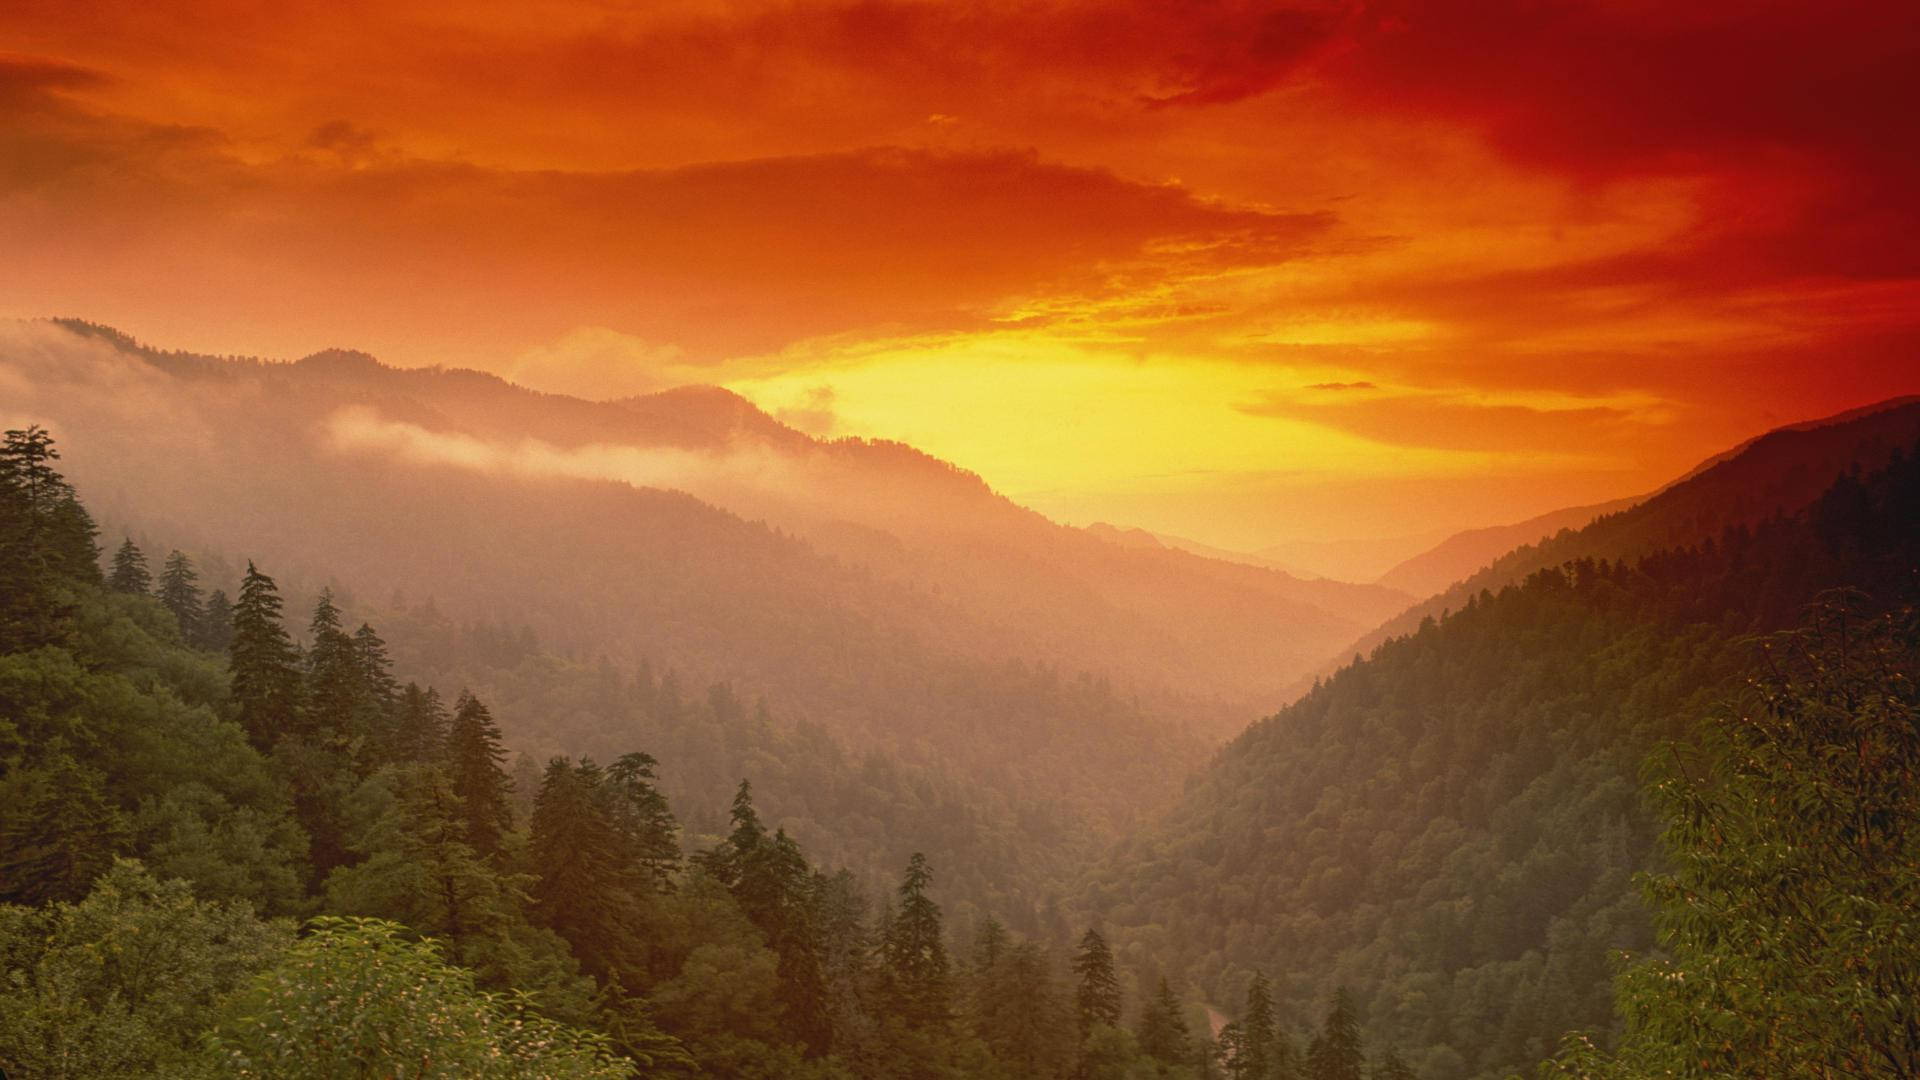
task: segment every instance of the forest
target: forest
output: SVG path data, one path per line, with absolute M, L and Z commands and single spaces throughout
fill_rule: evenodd
M 1898 1004 L 1916 969 L 1905 929 L 1920 808 L 1903 776 L 1917 763 L 1913 672 L 1920 456 L 1895 448 L 1876 469 L 1849 469 L 1804 509 L 1630 561 L 1583 558 L 1536 573 L 1382 645 L 1224 748 L 1169 813 L 1080 870 L 1071 844 L 1049 849 L 1017 807 L 988 812 L 976 793 L 740 699 L 725 682 L 694 695 L 675 674 L 548 655 L 529 630 L 452 622 L 428 605 L 391 604 L 385 635 L 324 586 L 292 610 L 278 582 L 251 562 L 228 588 L 179 549 L 153 559 L 130 536 L 106 550 L 48 432 L 10 430 L 0 454 L 0 944 L 0 1065 L 12 1076 L 475 1076 L 1229 1078 L 1233 1080 L 1682 1075 L 1716 1054 L 1726 1076 L 1904 1075 L 1920 1053 Z M 1067 719 L 1125 708 L 1108 687 L 1016 666 L 986 676 Z M 497 713 L 547 709 L 513 755 Z M 1004 891 L 1020 875 L 1054 891 L 1039 905 Z
M 914 852 L 890 888 L 873 893 L 843 869 L 816 866 L 786 830 L 761 821 L 750 780 L 739 781 L 721 834 L 695 849 L 659 785 L 660 761 L 638 746 L 607 758 L 555 755 L 531 775 L 510 773 L 499 725 L 481 698 L 395 680 L 385 641 L 370 624 L 350 625 L 323 591 L 296 639 L 276 581 L 251 563 L 234 591 L 202 589 L 193 560 L 174 550 L 155 569 L 130 539 L 102 565 L 91 517 L 55 465 L 60 452 L 43 430 L 9 431 L 4 450 L 6 605 L 1 615 L 0 954 L 10 991 L 0 1006 L 0 1058 L 11 1075 L 944 1077 L 1199 1076 L 1261 1062 L 1272 1035 L 1257 1013 L 1214 1040 L 1193 1000 L 1162 980 L 1145 999 L 1123 1003 L 1123 978 L 1099 929 L 1087 927 L 1066 941 L 1012 931 L 990 913 L 956 936 L 929 891 L 938 868 Z M 1349 1004 L 1331 1000 L 1321 1057 L 1350 1072 L 1366 1060 Z

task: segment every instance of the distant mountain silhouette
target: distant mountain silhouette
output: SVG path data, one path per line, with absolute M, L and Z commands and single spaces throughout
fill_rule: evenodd
M 27 324 L 1 361 L 41 390 L 37 407 L 71 447 L 71 473 L 107 516 L 170 524 L 234 542 L 286 569 L 351 567 L 362 588 L 430 593 L 451 612 L 527 621 L 554 645 L 673 664 L 699 679 L 731 678 L 835 724 L 897 735 L 910 726 L 897 697 L 925 693 L 922 671 L 960 660 L 1041 662 L 1110 679 L 1187 725 L 1220 737 L 1406 601 L 1393 590 L 1315 581 L 1160 547 L 1123 543 L 1055 523 L 993 492 L 979 476 L 896 442 L 808 437 L 723 388 L 688 387 L 605 403 L 531 391 L 481 371 L 389 368 L 365 353 L 335 348 L 289 363 L 156 351 L 110 328 L 71 321 Z M 127 426 L 131 412 L 163 419 Z
M 1377 579 L 1376 583 L 1419 597 L 1427 597 L 1462 579 L 1519 546 L 1544 540 L 1566 529 L 1578 529 L 1604 515 L 1626 510 L 1641 500 L 1637 497 L 1586 506 L 1557 510 L 1513 524 L 1472 529 L 1456 533 L 1434 547 L 1396 565 Z

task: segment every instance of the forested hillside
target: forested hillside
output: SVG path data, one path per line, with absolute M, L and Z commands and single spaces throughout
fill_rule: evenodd
M 1086 908 L 1113 922 L 1122 961 L 1166 959 L 1222 1003 L 1237 1003 L 1253 968 L 1270 974 L 1283 1020 L 1299 1024 L 1336 984 L 1350 986 L 1371 1037 L 1402 1049 L 1422 1076 L 1445 1080 L 1531 1069 L 1571 1029 L 1605 1030 L 1611 1022 L 1610 951 L 1647 948 L 1653 933 L 1631 875 L 1650 866 L 1656 825 L 1641 792 L 1641 765 L 1660 740 L 1693 738 L 1715 706 L 1734 692 L 1757 660 L 1750 635 L 1795 624 L 1803 606 L 1829 587 L 1860 587 L 1871 610 L 1913 604 L 1920 557 L 1920 466 L 1911 449 L 1888 448 L 1877 471 L 1843 475 L 1804 510 L 1630 561 L 1579 559 L 1495 592 L 1479 592 L 1448 617 L 1386 644 L 1233 742 L 1161 825 L 1116 849 L 1085 887 Z
M 0 908 L 0 1070 L 31 1077 L 424 1075 L 454 1077 L 1182 1077 L 1206 1067 L 1213 1045 L 1171 987 L 1129 1003 L 1103 937 L 1090 929 L 1061 946 L 983 916 L 958 943 L 932 893 L 938 867 L 913 851 L 896 882 L 877 892 L 811 861 L 782 826 L 762 820 L 749 783 L 733 784 L 722 835 L 696 836 L 677 820 L 645 731 L 606 755 L 556 754 L 518 777 L 510 772 L 494 705 L 463 687 L 399 683 L 380 632 L 348 623 L 325 592 L 301 626 L 275 581 L 251 563 L 233 594 L 203 592 L 191 559 L 175 551 L 154 567 L 135 543 L 122 541 L 102 573 L 92 518 L 54 465 L 59 453 L 45 431 L 8 431 L 0 462 Z M 666 700 L 639 711 L 676 740 L 670 679 L 612 689 Z M 717 690 L 705 718 L 734 723 Z
M 1389 620 L 1360 639 L 1354 649 L 1362 655 L 1389 638 L 1413 632 L 1424 619 L 1461 608 L 1472 596 L 1522 581 L 1532 573 L 1580 559 L 1635 560 L 1658 551 L 1699 545 L 1734 527 L 1751 527 L 1778 514 L 1793 514 L 1812 502 L 1850 470 L 1875 470 L 1920 437 L 1920 402 L 1902 397 L 1831 417 L 1776 429 L 1712 459 L 1642 502 L 1603 516 L 1582 528 L 1565 528 L 1537 542 L 1523 543 L 1446 589 Z

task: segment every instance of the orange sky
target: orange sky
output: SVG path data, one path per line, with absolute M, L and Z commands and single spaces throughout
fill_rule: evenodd
M 974 469 L 1012 496 L 1069 521 L 1115 520 L 1250 549 L 1290 537 L 1391 535 L 1504 520 L 1644 490 L 1762 428 L 1920 389 L 1920 21 L 1909 4 L 1480 0 L 1426 3 L 1058 2 L 583 0 L 551 5 L 352 0 L 279 4 L 0 0 L 0 315 L 79 315 L 166 346 L 286 357 L 345 344 L 398 363 L 482 366 L 543 388 L 608 397 L 691 380 L 727 384 L 809 431 L 898 437 Z

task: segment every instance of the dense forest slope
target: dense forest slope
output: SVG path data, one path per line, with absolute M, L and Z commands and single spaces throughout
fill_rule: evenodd
M 1360 639 L 1347 653 L 1361 656 L 1386 639 L 1414 631 L 1424 619 L 1461 608 L 1475 594 L 1519 582 L 1531 573 L 1578 559 L 1632 560 L 1659 550 L 1699 544 L 1734 526 L 1751 526 L 1775 515 L 1794 513 L 1820 496 L 1836 479 L 1851 470 L 1879 468 L 1897 451 L 1920 439 L 1920 402 L 1910 397 L 1887 401 L 1828 418 L 1782 427 L 1718 455 L 1655 494 L 1620 511 L 1603 515 L 1583 528 L 1565 528 L 1549 537 L 1514 548 L 1463 580 L 1389 620 Z
M 937 896 L 938 865 L 914 850 L 881 888 L 819 866 L 781 823 L 764 818 L 754 788 L 706 774 L 739 763 L 712 743 L 743 742 L 755 767 L 816 785 L 814 808 L 855 836 L 895 789 L 873 768 L 834 786 L 831 741 L 816 732 L 780 732 L 714 687 L 702 707 L 681 701 L 672 674 L 623 681 L 538 654 L 528 634 L 475 624 L 453 630 L 418 609 L 390 628 L 398 648 L 319 592 L 301 628 L 276 580 L 249 563 L 236 591 L 207 591 L 191 558 L 176 549 L 153 567 L 135 542 L 122 540 L 102 573 L 92 517 L 56 467 L 59 451 L 45 430 L 9 429 L 0 444 L 0 983 L 0 1073 L 54 1080 L 182 1076 L 317 1080 L 353 1075 L 554 1080 L 643 1076 L 684 1080 L 1195 1080 L 1220 1064 L 1242 1075 L 1271 1048 L 1267 1027 L 1215 1047 L 1197 1001 L 1118 967 L 1101 933 L 1058 925 L 1025 934 L 978 910 L 959 936 Z M 578 696 L 555 737 L 609 746 L 603 757 L 561 753 L 512 771 L 492 706 L 468 685 L 447 693 L 400 678 L 399 653 L 555 682 Z M 711 829 L 687 828 L 650 749 L 689 754 L 683 790 L 733 796 Z M 1369 1062 L 1343 997 L 1327 1013 L 1321 1057 L 1351 1077 Z M 958 804 L 895 825 L 1001 842 Z M 1005 873 L 988 852 L 954 848 L 975 874 Z M 1381 1053 L 1374 1075 L 1405 1078 L 1392 1053 Z
M 1469 594 L 1448 617 L 1388 642 L 1231 743 L 1164 822 L 1115 850 L 1084 888 L 1087 908 L 1115 924 L 1122 959 L 1174 958 L 1220 1002 L 1237 1002 L 1252 966 L 1272 976 L 1283 1015 L 1300 1022 L 1334 985 L 1354 987 L 1368 1030 L 1434 1080 L 1500 1076 L 1542 1060 L 1568 1029 L 1606 1029 L 1611 1011 L 1609 951 L 1648 946 L 1652 933 L 1630 875 L 1649 865 L 1654 830 L 1637 781 L 1644 758 L 1661 739 L 1685 739 L 1755 659 L 1747 635 L 1790 625 L 1822 589 L 1854 585 L 1879 607 L 1914 602 L 1920 555 L 1920 461 L 1893 442 L 1915 422 L 1910 411 L 1788 437 L 1772 436 L 1635 513 L 1606 519 L 1553 545 L 1556 551 L 1601 550 L 1713 534 L 1632 560 L 1576 559 L 1499 590 Z M 1863 478 L 1843 462 L 1878 461 Z M 1796 502 L 1808 504 L 1785 517 L 1771 511 Z

